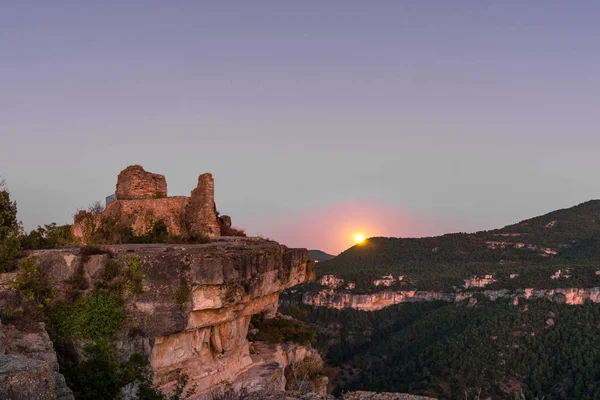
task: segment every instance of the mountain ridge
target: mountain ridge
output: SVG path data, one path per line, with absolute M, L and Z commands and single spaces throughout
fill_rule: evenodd
M 355 284 L 355 292 L 372 292 L 385 288 L 429 290 L 447 290 L 465 285 L 464 281 L 479 276 L 494 275 L 493 288 L 553 287 L 558 284 L 569 287 L 584 284 L 595 286 L 600 283 L 595 271 L 600 268 L 600 200 L 591 200 L 569 208 L 558 210 L 497 229 L 470 233 L 451 233 L 435 237 L 409 238 L 373 237 L 346 250 L 333 259 L 321 262 L 317 268 L 317 276 L 335 275 Z M 566 280 L 551 277 L 560 270 L 568 270 Z M 390 275 L 395 279 L 390 285 L 375 284 Z

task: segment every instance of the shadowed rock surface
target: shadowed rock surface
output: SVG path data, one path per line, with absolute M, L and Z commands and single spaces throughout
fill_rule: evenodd
M 0 321 L 0 399 L 15 400 L 74 400 L 72 392 L 67 388 L 64 377 L 59 373 L 59 368 L 55 351 L 42 323 L 29 329 L 19 329 L 12 325 L 3 325 Z
M 277 394 L 261 392 L 251 394 L 248 400 L 338 400 L 336 399 L 345 400 L 435 400 L 434 398 L 400 393 L 378 393 L 362 391 L 344 393 L 339 399 L 333 396 L 322 396 L 312 393 L 304 393 L 290 392 Z

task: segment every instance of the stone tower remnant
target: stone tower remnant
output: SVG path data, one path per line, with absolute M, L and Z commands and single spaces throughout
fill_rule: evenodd
M 214 236 L 221 236 L 220 227 L 216 212 L 216 206 L 214 200 L 214 180 L 211 173 L 206 173 L 199 176 L 197 187 L 191 193 L 190 199 L 186 208 L 186 218 L 191 232 L 197 233 L 211 237 Z
M 162 198 L 167 197 L 167 183 L 164 175 L 156 174 L 145 171 L 141 165 L 132 165 L 123 170 L 118 176 L 116 191 L 116 200 L 123 200 L 146 199 L 157 198 Z

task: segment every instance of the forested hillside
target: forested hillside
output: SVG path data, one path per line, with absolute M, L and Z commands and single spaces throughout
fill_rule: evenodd
M 595 273 L 600 267 L 600 200 L 593 200 L 571 208 L 557 211 L 496 230 L 473 233 L 459 233 L 427 238 L 372 238 L 345 251 L 335 258 L 318 264 L 317 275 L 335 274 L 356 285 L 354 292 L 366 292 L 380 290 L 373 285 L 373 281 L 387 275 L 404 276 L 404 280 L 394 283 L 393 288 L 413 288 L 421 290 L 447 290 L 460 286 L 471 276 L 493 274 L 496 281 L 488 288 L 563 287 L 600 284 L 600 278 Z M 568 279 L 550 279 L 551 275 L 559 269 L 569 270 Z
M 318 346 L 326 355 L 328 363 L 339 370 L 333 382 L 335 392 L 354 389 L 394 391 L 427 395 L 444 399 L 482 399 L 490 396 L 494 399 L 536 398 L 555 399 L 595 399 L 600 397 L 600 305 L 588 303 L 583 306 L 570 306 L 543 300 L 530 301 L 517 307 L 507 302 L 486 302 L 481 300 L 475 307 L 467 307 L 465 302 L 457 306 L 439 302 L 404 304 L 373 312 L 292 306 L 287 311 L 320 328 Z

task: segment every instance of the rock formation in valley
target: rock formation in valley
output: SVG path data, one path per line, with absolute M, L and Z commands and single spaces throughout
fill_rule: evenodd
M 384 291 L 368 294 L 356 294 L 346 290 L 339 290 L 328 288 L 317 291 L 311 291 L 303 293 L 302 302 L 307 305 L 328 307 L 337 309 L 350 308 L 365 311 L 376 311 L 392 305 L 409 302 L 432 301 L 460 302 L 478 295 L 493 301 L 503 298 L 510 299 L 516 306 L 521 300 L 545 298 L 552 301 L 573 305 L 582 305 L 588 300 L 595 303 L 600 303 L 600 287 L 592 287 L 590 288 L 569 288 L 539 289 L 527 288 L 519 290 L 491 290 L 448 292 L 420 291 L 414 290 L 392 291 Z

